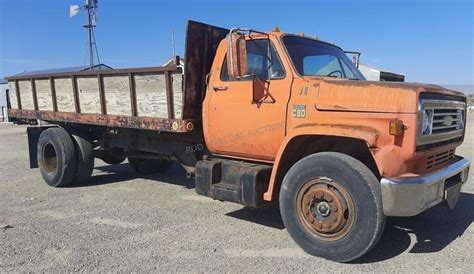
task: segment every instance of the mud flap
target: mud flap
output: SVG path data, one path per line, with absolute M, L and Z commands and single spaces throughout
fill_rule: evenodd
M 54 125 L 51 125 L 47 126 L 43 126 L 27 127 L 28 144 L 29 150 L 29 157 L 30 167 L 31 169 L 39 167 L 37 159 L 37 147 L 39 138 L 42 132 L 43 131 L 53 126 Z

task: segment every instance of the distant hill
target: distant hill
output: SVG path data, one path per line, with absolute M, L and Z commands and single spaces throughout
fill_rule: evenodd
M 469 95 L 470 94 L 474 94 L 474 85 L 442 85 L 444 84 L 440 85 L 449 89 L 457 91 L 462 92 Z
M 449 89 L 462 92 L 468 95 L 468 104 L 472 106 L 473 104 L 474 106 L 474 85 L 440 85 Z
M 468 102 L 470 106 L 474 106 L 474 94 L 470 94 L 469 96 L 468 94 Z

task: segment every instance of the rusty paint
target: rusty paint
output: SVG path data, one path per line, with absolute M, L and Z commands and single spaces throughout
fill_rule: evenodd
M 181 69 L 176 66 L 176 64 L 170 64 L 169 66 L 163 67 L 152 67 L 130 68 L 119 69 L 101 70 L 91 70 L 75 72 L 63 72 L 59 73 L 39 74 L 32 76 L 36 79 L 47 79 L 52 77 L 56 78 L 61 77 L 69 77 L 76 76 L 74 77 L 85 76 L 95 76 L 100 75 L 105 76 L 122 75 L 126 75 L 130 73 L 145 74 L 150 74 L 170 72 L 181 72 Z M 26 75 L 24 76 L 13 76 L 5 77 L 5 79 L 9 81 L 18 80 L 28 80 L 33 77 L 30 75 Z
M 37 110 L 38 110 L 37 92 L 36 87 L 35 80 L 33 79 L 29 80 L 31 81 L 31 86 L 33 99 L 34 109 Z
M 323 80 L 320 84 L 320 88 L 317 97 L 315 101 L 315 105 L 318 110 L 341 110 L 367 112 L 382 112 L 405 113 L 416 113 L 418 101 L 417 98 L 417 93 L 412 90 L 405 88 L 401 88 L 399 84 L 393 85 L 388 85 L 383 87 L 379 84 L 357 84 L 365 81 L 351 81 L 345 80 L 343 85 L 343 81 L 335 81 Z M 355 82 L 356 84 L 349 84 L 345 82 Z
M 80 103 L 79 96 L 78 88 L 77 77 L 74 75 L 71 76 L 73 92 L 74 97 L 75 109 L 76 113 L 81 113 Z
M 18 109 L 22 109 L 21 99 L 20 92 L 19 84 L 18 80 L 15 80 L 14 82 L 16 93 Z
M 9 115 L 11 117 L 26 119 L 38 119 L 46 121 L 62 122 L 88 124 L 116 128 L 120 127 L 129 128 L 162 131 L 185 132 L 193 131 L 187 128 L 185 124 L 190 123 L 196 124 L 196 122 L 192 120 L 182 120 L 142 117 L 121 116 L 115 115 L 89 114 L 79 113 L 44 111 L 25 110 L 16 109 L 8 109 Z M 176 125 L 174 129 L 172 125 Z
M 99 74 L 98 76 L 99 92 L 100 104 L 101 108 L 101 112 L 104 116 L 105 115 L 107 114 L 107 110 L 105 94 L 104 83 L 103 76 Z
M 375 155 L 379 153 L 380 149 L 381 148 L 376 147 L 373 147 L 369 148 L 369 149 L 373 155 Z
M 242 77 L 246 75 L 248 70 L 247 63 L 246 44 L 246 40 L 245 35 L 234 33 L 228 35 L 226 39 L 227 47 L 227 63 L 229 76 L 236 78 Z
M 350 196 L 344 186 L 337 181 L 320 178 L 306 182 L 300 189 L 297 194 L 296 205 L 297 214 L 301 222 L 308 230 L 312 234 L 316 237 L 324 241 L 335 241 L 345 236 L 350 231 L 355 219 L 355 215 L 354 204 Z
M 307 123 L 305 124 L 301 124 L 295 127 L 296 129 L 300 128 L 311 127 L 320 127 L 337 128 L 343 130 L 351 130 L 364 132 L 369 133 L 376 136 L 380 135 L 380 132 L 376 129 L 372 127 L 357 125 L 337 124 L 325 124 L 311 123 Z
M 192 122 L 188 122 L 187 124 L 186 122 L 186 128 L 188 131 L 192 131 L 194 128 L 194 126 Z
M 129 79 L 130 97 L 131 101 L 131 110 L 132 116 L 138 116 L 137 104 L 136 93 L 136 88 L 134 75 L 133 73 L 129 73 L 128 75 Z
M 385 89 L 389 88 L 402 89 L 413 92 L 431 91 L 448 95 L 459 96 L 464 96 L 464 94 L 458 91 L 450 90 L 438 85 L 418 83 L 400 82 L 390 82 L 368 81 L 357 81 L 349 80 L 341 78 L 320 78 L 321 81 L 326 83 L 339 85 L 345 87 L 364 87 L 372 89 Z
M 52 99 L 53 111 L 58 111 L 57 100 L 56 94 L 55 81 L 53 77 L 51 77 L 49 78 L 50 82 L 51 92 Z
M 171 76 L 169 72 L 165 72 L 165 85 L 167 97 L 167 101 L 168 117 L 169 119 L 173 119 L 175 118 L 174 111 L 174 102 L 173 89 L 172 80 Z
M 347 110 L 348 108 L 343 106 L 335 105 L 334 104 L 334 108 L 343 110 Z

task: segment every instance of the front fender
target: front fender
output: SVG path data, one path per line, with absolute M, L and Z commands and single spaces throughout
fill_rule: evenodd
M 295 138 L 302 136 L 330 136 L 351 138 L 366 141 L 368 148 L 375 147 L 380 134 L 377 129 L 365 126 L 359 126 L 335 124 L 325 124 L 309 123 L 299 125 L 292 129 L 290 133 L 286 136 L 278 150 L 274 163 L 268 188 L 264 195 L 264 200 L 268 201 L 272 200 L 274 190 L 277 182 L 276 183 L 277 174 L 282 162 L 284 161 L 288 146 Z

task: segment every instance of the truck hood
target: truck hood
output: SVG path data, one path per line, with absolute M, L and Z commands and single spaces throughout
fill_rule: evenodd
M 314 86 L 318 91 L 315 105 L 318 110 L 327 110 L 369 112 L 404 113 L 416 113 L 418 106 L 418 97 L 421 92 L 427 92 L 466 98 L 463 93 L 447 89 L 443 87 L 435 85 L 416 83 L 386 82 L 370 81 L 362 81 L 342 79 L 325 79 L 314 84 Z

